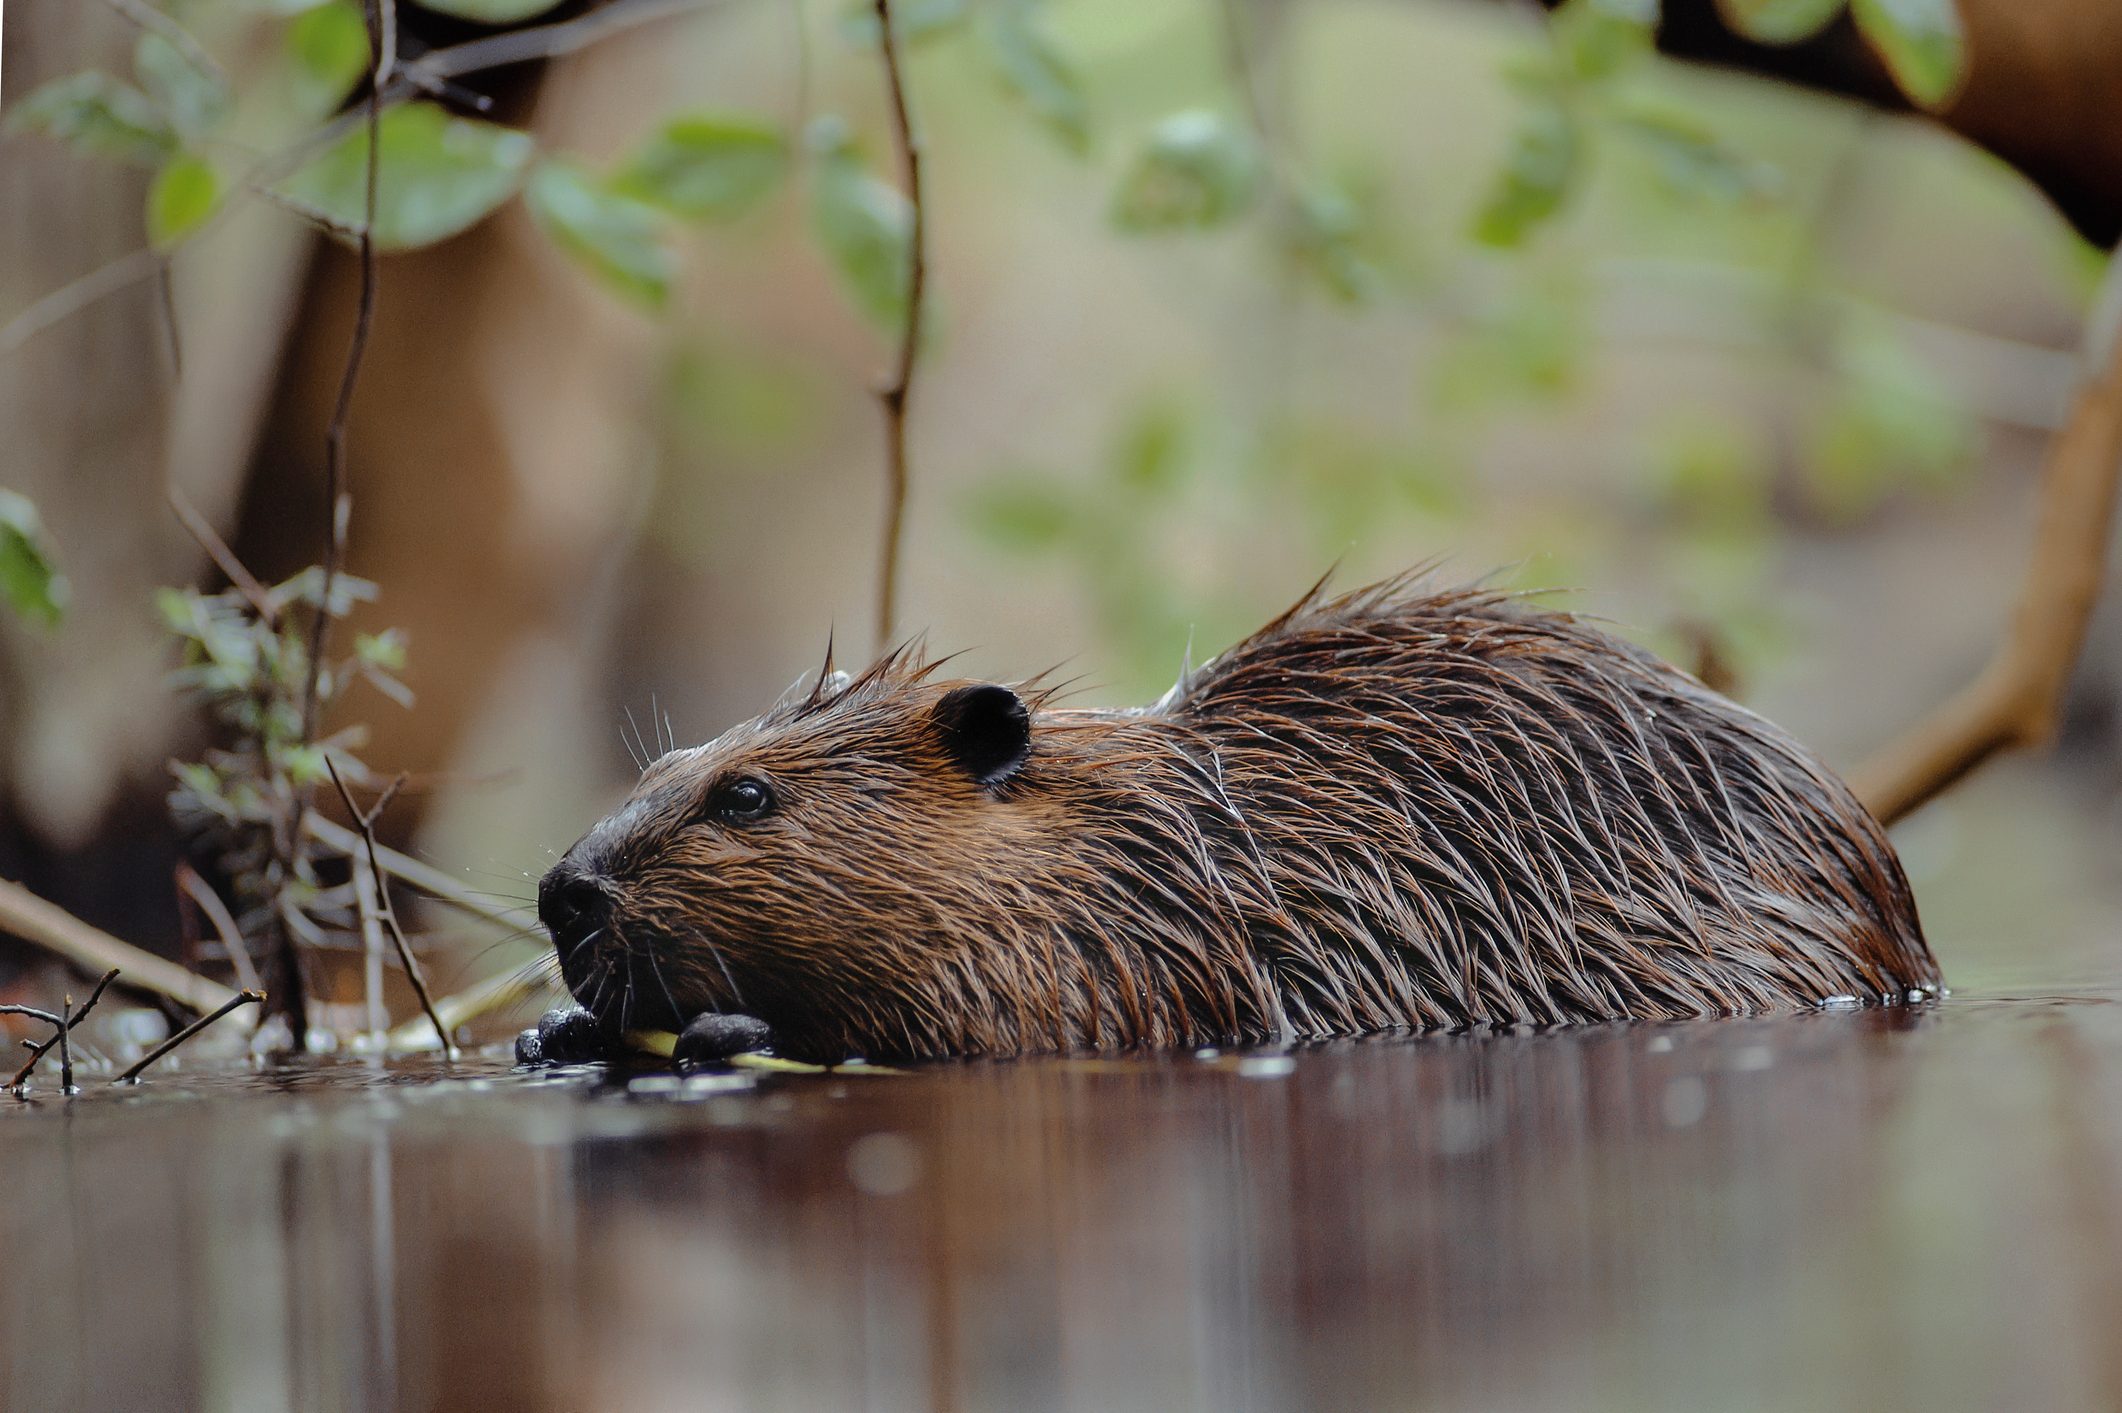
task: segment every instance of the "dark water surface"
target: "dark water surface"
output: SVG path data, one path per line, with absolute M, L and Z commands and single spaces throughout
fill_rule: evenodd
M 896 1076 L 739 1075 L 619 1086 L 590 1071 L 524 1077 L 498 1061 L 386 1066 L 341 1060 L 261 1072 L 174 1072 L 134 1089 L 0 1107 L 0 1403 L 9 1408 L 993 1409 L 1983 1409 L 2122 1408 L 2122 1004 L 2089 994 L 1951 1002 L 1920 1011 L 1362 1042 L 1275 1056 L 961 1065 Z

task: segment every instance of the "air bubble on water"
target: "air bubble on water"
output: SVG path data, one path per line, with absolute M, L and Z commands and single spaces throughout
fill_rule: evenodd
M 1236 1068 L 1238 1076 L 1250 1078 L 1281 1078 L 1293 1073 L 1296 1066 L 1292 1058 L 1284 1056 L 1250 1057 L 1240 1060 Z
M 863 1136 L 850 1146 L 846 1160 L 847 1173 L 854 1186 L 868 1195 L 881 1197 L 901 1194 L 913 1187 L 920 1177 L 921 1155 L 918 1146 L 903 1133 L 883 1132 Z
M 1198 1061 L 1212 1062 L 1221 1058 L 1221 1051 L 1213 1047 L 1203 1047 L 1193 1052 L 1193 1058 Z
M 1435 1138 L 1440 1151 L 1446 1155 L 1459 1156 L 1475 1152 L 1483 1146 L 1488 1136 L 1488 1127 L 1481 1108 L 1477 1103 L 1461 1101 L 1447 1101 L 1439 1106 L 1436 1118 Z
M 1818 1004 L 1822 1010 L 1851 1010 L 1860 1008 L 1863 1004 L 1860 998 L 1851 994 L 1838 994 L 1823 998 Z
M 1689 1127 L 1699 1121 L 1707 1112 L 1709 1093 L 1707 1084 L 1699 1078 L 1688 1076 L 1674 1079 L 1667 1084 L 1660 1102 L 1661 1114 L 1667 1126 L 1675 1128 Z
M 1659 1035 L 1650 1039 L 1646 1046 L 1646 1053 L 1657 1054 L 1670 1053 L 1674 1048 L 1674 1042 L 1672 1037 L 1668 1035 Z

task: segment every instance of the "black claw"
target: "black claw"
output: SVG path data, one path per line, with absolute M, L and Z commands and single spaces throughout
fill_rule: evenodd
M 673 1053 L 673 1062 L 681 1068 L 724 1060 L 734 1055 L 764 1050 L 772 1044 L 772 1027 L 758 1018 L 739 1014 L 705 1013 L 693 1019 L 678 1036 Z
M 542 1039 L 538 1028 L 529 1028 L 519 1032 L 515 1042 L 515 1062 L 518 1067 L 540 1067 L 546 1064 Z
M 605 1058 L 612 1050 L 608 1039 L 590 1012 L 580 1006 L 562 1006 L 549 1011 L 542 1017 L 535 1030 L 537 1059 L 530 1062 L 550 1065 L 579 1063 Z M 519 1058 L 525 1050 L 524 1037 L 518 1037 Z

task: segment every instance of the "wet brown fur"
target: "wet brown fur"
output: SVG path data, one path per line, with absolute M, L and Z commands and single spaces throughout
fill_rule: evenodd
M 1006 780 L 983 786 L 951 754 L 933 713 L 956 684 L 908 652 L 886 658 L 851 680 L 822 673 L 816 687 L 705 746 L 657 759 L 627 803 L 569 853 L 609 878 L 617 904 L 607 929 L 562 962 L 577 997 L 612 1025 L 672 1027 L 701 1010 L 741 1011 L 769 1021 L 786 1053 L 907 1057 L 1204 1044 L 1418 1028 L 1705 1016 L 1790 1008 L 1842 997 L 1892 1003 L 1939 983 L 1902 870 L 1881 829 L 1837 778 L 1774 726 L 1586 622 L 1486 590 L 1432 591 L 1404 578 L 1329 600 L 1315 594 L 1142 710 L 1055 709 L 1040 688 L 1020 688 L 1031 711 L 1029 756 Z M 769 780 L 780 808 L 747 826 L 704 814 L 717 785 L 741 773 Z

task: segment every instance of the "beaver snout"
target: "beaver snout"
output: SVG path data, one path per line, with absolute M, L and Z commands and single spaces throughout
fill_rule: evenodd
M 565 969 L 578 965 L 578 955 L 610 926 L 614 899 L 607 880 L 569 859 L 564 859 L 545 874 L 538 889 L 538 914 L 551 936 Z

